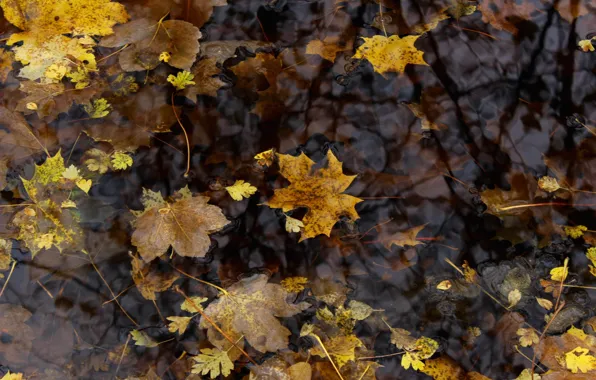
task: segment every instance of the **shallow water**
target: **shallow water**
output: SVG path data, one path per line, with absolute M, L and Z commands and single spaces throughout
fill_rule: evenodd
M 467 371 L 477 371 L 492 379 L 513 379 L 530 363 L 513 350 L 505 309 L 485 294 L 442 293 L 435 288 L 441 280 L 458 278 L 458 273 L 445 259 L 459 266 L 466 261 L 484 277 L 495 268 L 506 273 L 519 266 L 532 273 L 527 299 L 543 294 L 537 281 L 568 256 L 575 283 L 594 287 L 584 254 L 591 240 L 564 238 L 553 225 L 581 225 L 596 230 L 592 206 L 572 206 L 593 203 L 592 160 L 596 158 L 594 133 L 596 113 L 596 53 L 579 51 L 576 43 L 594 32 L 596 6 L 588 0 L 590 13 L 570 23 L 553 8 L 554 1 L 495 1 L 497 9 L 504 3 L 523 3 L 535 6 L 530 18 L 510 17 L 515 34 L 486 23 L 480 10 L 458 20 L 446 19 L 415 42 L 429 66 L 409 65 L 404 73 L 377 74 L 368 61 L 350 59 L 364 38 L 383 34 L 378 4 L 373 1 L 228 1 L 228 5 L 217 7 L 203 28 L 201 42 L 229 40 L 265 42 L 258 50 L 241 48 L 223 63 L 221 77 L 226 83 L 214 97 L 199 96 L 196 104 L 180 95 L 174 99 L 190 137 L 190 175 L 186 179 L 186 147 L 183 132 L 175 122 L 171 133 L 155 134 L 133 153 L 134 163 L 130 169 L 99 176 L 80 209 L 86 244 L 98 271 L 83 256 L 60 255 L 56 248 L 42 252 L 33 260 L 28 250 L 15 240 L 12 252 L 17 264 L 0 302 L 22 306 L 33 314 L 27 322 L 35 338 L 28 354 L 24 348 L 7 355 L 15 337 L 3 332 L 0 362 L 5 368 L 36 378 L 106 379 L 144 374 L 151 367 L 164 379 L 184 379 L 188 369 L 179 358 L 185 351 L 194 356 L 206 343 L 205 332 L 195 326 L 183 336 L 153 348 L 133 347 L 128 332 L 135 327 L 121 308 L 158 342 L 172 338 L 160 316 L 178 315 L 182 296 L 171 290 L 159 294 L 155 304 L 143 298 L 131 279 L 131 210 L 142 210 L 140 198 L 144 188 L 170 195 L 187 184 L 193 193 L 207 193 L 232 223 L 222 231 L 211 235 L 212 246 L 205 258 L 162 257 L 152 268 L 169 273 L 173 266 L 203 280 L 224 286 L 256 273 L 267 273 L 275 284 L 289 276 L 305 276 L 316 286 L 324 281 L 336 282 L 349 289 L 348 296 L 382 312 L 390 325 L 438 340 L 440 353 L 449 356 Z M 263 206 L 275 190 L 288 184 L 276 167 L 265 169 L 255 164 L 253 155 L 271 148 L 285 154 L 304 153 L 318 163 L 330 148 L 343 164 L 344 174 L 358 175 L 346 193 L 365 199 L 356 207 L 361 219 L 354 223 L 345 218 L 335 225 L 330 237 L 321 236 L 298 243 L 299 235 L 285 232 L 283 212 Z M 269 104 L 261 117 L 250 111 L 268 82 L 260 75 L 252 92 L 238 87 L 232 67 L 259 52 L 279 57 L 296 75 L 284 83 L 281 113 Z M 537 177 L 552 175 L 577 190 L 572 199 L 545 195 L 546 202 L 564 202 L 567 206 L 539 207 L 534 211 L 500 218 L 488 212 L 478 193 L 495 188 L 519 191 L 534 199 Z M 53 155 L 61 147 L 63 156 L 78 165 L 87 150 L 100 144 L 79 132 L 93 124 L 78 105 L 47 123 L 32 114 L 26 120 L 40 133 Z M 446 5 L 446 1 L 390 1 L 385 2 L 383 22 L 388 34 L 406 35 Z M 398 352 L 379 316 L 357 324 L 354 332 L 376 356 Z M 21 160 L 8 171 L 9 187 L 2 192 L 2 204 L 19 204 L 26 198 L 18 179 L 33 175 L 33 162 L 42 163 L 46 155 L 40 154 Z M 137 123 L 152 98 L 169 102 L 172 89 L 163 79 L 174 70 L 161 66 L 155 69 L 159 90 L 120 106 L 121 115 L 131 111 Z M 336 36 L 355 47 L 339 53 L 334 63 L 304 52 L 310 39 Z M 425 224 L 416 247 L 388 247 L 374 228 L 381 223 L 392 233 Z M 383 367 L 376 370 L 377 379 L 426 379 L 428 375 L 402 368 L 398 356 L 377 360 Z M 563 298 L 583 309 L 582 322 L 594 315 L 593 290 L 567 289 Z M 237 179 L 245 179 L 260 190 L 250 199 L 235 203 L 221 188 Z M 290 348 L 296 350 L 307 343 L 297 337 L 302 324 L 312 320 L 315 308 L 282 321 L 292 332 Z M 213 290 L 183 275 L 175 283 L 188 294 L 215 297 Z M 2 89 L 3 106 L 14 108 L 19 82 L 13 71 Z M 542 310 L 528 300 L 518 311 L 535 325 L 544 325 Z M 422 131 L 421 121 L 407 106 L 418 102 L 427 118 L 439 129 Z M 121 360 L 108 360 L 108 352 L 120 353 L 125 342 L 132 351 Z M 477 326 L 483 333 L 472 343 L 466 343 L 467 328 Z M 141 1 L 121 1 L 129 11 L 151 6 Z M 230 378 L 243 378 L 249 370 L 239 363 Z M 8 237 L 12 213 L 0 214 Z M 131 73 L 141 88 L 149 73 Z M 117 56 L 103 62 L 104 67 L 117 67 Z M 3 39 L 15 30 L 3 21 Z M 251 351 L 259 361 L 272 356 Z M 119 296 L 119 308 L 105 283 Z M 297 210 L 290 215 L 301 219 L 305 210 Z M 117 49 L 98 48 L 106 55 Z M 308 291 L 300 297 L 313 301 Z M 506 304 L 506 293 L 496 297 Z

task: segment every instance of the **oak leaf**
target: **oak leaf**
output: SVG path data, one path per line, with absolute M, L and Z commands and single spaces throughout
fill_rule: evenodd
M 275 190 L 273 197 L 266 204 L 272 208 L 280 208 L 285 212 L 302 207 L 307 207 L 308 211 L 302 220 L 304 224 L 300 241 L 323 234 L 329 236 L 333 227 L 337 222 L 340 216 L 346 215 L 352 220 L 357 220 L 359 216 L 355 208 L 356 204 L 363 200 L 343 193 L 349 186 L 356 176 L 347 176 L 343 174 L 341 161 L 340 163 L 330 149 L 327 154 L 328 164 L 326 168 L 313 169 L 314 162 L 303 153 L 298 157 L 282 154 L 277 154 L 281 173 L 290 183 L 289 187 Z
M 377 35 L 370 38 L 363 37 L 365 43 L 359 47 L 353 58 L 361 59 L 363 58 L 367 60 L 372 64 L 375 71 L 383 75 L 388 72 L 392 72 L 403 73 L 407 64 L 428 65 L 423 58 L 424 52 L 418 50 L 414 45 L 420 35 L 416 35 L 406 36 L 402 38 L 396 35 L 388 37 Z
M 225 377 L 229 376 L 234 367 L 233 363 L 230 359 L 227 352 L 217 349 L 206 348 L 201 350 L 201 353 L 198 355 L 191 358 L 196 362 L 194 363 L 192 369 L 191 373 L 205 375 L 209 374 L 212 380 L 221 375 Z
M 309 304 L 304 302 L 297 304 L 293 304 L 288 301 L 290 294 L 278 284 L 269 283 L 266 275 L 261 274 L 245 278 L 227 288 L 226 293 L 222 294 L 204 310 L 204 314 L 217 323 L 228 336 L 235 341 L 244 336 L 250 345 L 260 352 L 275 351 L 287 348 L 291 332 L 278 321 L 275 317 L 290 317 L 307 308 Z M 230 343 L 202 316 L 199 327 L 208 329 L 207 334 L 211 344 L 223 350 Z
M 159 193 L 145 191 L 143 201 L 145 208 L 135 222 L 135 229 L 131 239 L 132 244 L 136 246 L 141 256 L 145 261 L 149 262 L 165 253 L 171 245 L 179 256 L 194 257 L 204 257 L 208 250 L 211 243 L 209 238 L 209 234 L 219 231 L 229 223 L 219 207 L 207 204 L 209 197 L 186 195 L 180 191 L 175 194 L 172 202 L 165 202 Z M 155 198 L 161 198 L 163 202 L 154 203 Z

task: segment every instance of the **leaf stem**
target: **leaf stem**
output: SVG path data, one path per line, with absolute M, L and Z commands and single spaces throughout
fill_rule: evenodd
M 187 132 L 182 123 L 176 111 L 174 103 L 174 93 L 173 91 L 171 97 L 172 109 L 178 123 L 182 130 L 184 134 L 185 139 L 187 148 L 187 163 L 186 172 L 184 173 L 184 177 L 188 177 L 190 170 L 190 154 L 191 156 L 190 145 L 189 140 Z
M 206 281 L 202 280 L 191 275 L 177 268 L 170 264 L 171 267 L 175 270 L 184 275 L 201 283 L 205 284 L 214 288 L 218 290 L 224 294 L 224 295 L 228 296 L 230 294 L 225 289 Z
M 98 274 L 110 292 L 116 303 L 123 312 L 134 325 L 138 327 L 139 325 L 126 311 L 122 306 L 115 295 L 111 288 L 97 267 L 94 262 L 90 256 L 90 262 L 95 270 Z
M 328 359 L 330 361 L 338 376 L 341 380 L 344 380 L 339 370 L 333 361 L 328 352 L 326 348 L 321 340 L 316 334 L 313 333 L 309 335 L 315 338 L 318 342 L 322 348 Z

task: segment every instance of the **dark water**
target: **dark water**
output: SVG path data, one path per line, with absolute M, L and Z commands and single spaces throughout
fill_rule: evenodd
M 158 270 L 171 271 L 169 263 L 209 282 L 227 285 L 256 272 L 269 274 L 273 283 L 290 276 L 304 276 L 313 281 L 334 280 L 350 288 L 349 297 L 383 310 L 389 324 L 438 340 L 441 352 L 458 362 L 466 371 L 477 371 L 493 379 L 513 379 L 530 363 L 515 352 L 500 321 L 506 311 L 484 294 L 444 294 L 434 289 L 439 281 L 459 277 L 445 258 L 459 265 L 466 261 L 483 274 L 522 268 L 533 278 L 526 297 L 541 296 L 539 281 L 568 255 L 575 283 L 594 287 L 584 254 L 588 241 L 569 239 L 548 229 L 553 225 L 583 225 L 596 230 L 592 206 L 548 207 L 527 215 L 499 218 L 488 213 L 478 193 L 494 188 L 536 191 L 532 180 L 548 174 L 566 180 L 573 188 L 591 191 L 596 149 L 594 135 L 576 121 L 593 127 L 596 116 L 596 55 L 577 50 L 577 42 L 595 31 L 594 3 L 589 14 L 569 23 L 552 6 L 559 1 L 505 1 L 535 4 L 531 19 L 509 18 L 518 33 L 499 30 L 484 22 L 479 11 L 458 20 L 445 20 L 415 43 L 429 66 L 409 65 L 404 74 L 376 74 L 369 62 L 350 60 L 355 48 L 339 54 L 334 63 L 303 54 L 309 40 L 334 35 L 361 45 L 360 37 L 378 36 L 379 5 L 372 1 L 345 1 L 337 12 L 333 1 L 229 1 L 227 6 L 217 7 L 202 29 L 204 41 L 234 40 L 271 42 L 259 51 L 281 56 L 285 67 L 294 66 L 306 86 L 289 85 L 284 111 L 263 119 L 251 112 L 258 96 L 234 87 L 236 78 L 230 68 L 256 51 L 244 48 L 223 64 L 222 78 L 228 83 L 215 97 L 199 96 L 197 104 L 177 96 L 192 147 L 190 178 L 185 178 L 185 143 L 179 126 L 136 150 L 132 169 L 106 173 L 95 182 L 82 215 L 88 248 L 105 280 L 117 294 L 134 285 L 130 275 L 130 209 L 139 210 L 143 187 L 169 195 L 187 184 L 193 193 L 208 192 L 233 225 L 212 237 L 213 246 L 205 259 L 174 258 L 154 265 Z M 0 359 L 5 368 L 41 378 L 113 379 L 118 360 L 108 361 L 107 352 L 120 352 L 133 325 L 112 300 L 113 296 L 88 261 L 50 251 L 40 253 L 35 260 L 15 242 L 13 256 L 19 262 L 0 302 L 21 305 L 33 314 L 28 323 L 36 332 L 30 355 Z M 330 148 L 343 163 L 344 173 L 358 175 L 347 193 L 367 199 L 356 207 L 361 218 L 353 225 L 346 219 L 337 223 L 330 238 L 322 236 L 298 243 L 298 235 L 285 232 L 282 213 L 261 205 L 286 183 L 275 168 L 264 171 L 254 165 L 253 155 L 271 148 L 288 155 L 303 152 L 318 163 Z M 186 368 L 176 359 L 185 351 L 195 355 L 206 334 L 195 326 L 192 332 L 151 350 L 133 346 L 117 370 L 120 378 L 145 373 L 152 365 L 164 379 L 183 379 Z M 79 163 L 85 151 L 97 144 L 84 134 L 75 142 L 86 122 L 72 122 L 86 115 L 75 106 L 47 126 L 58 134 L 50 151 L 72 152 L 72 162 Z M 389 33 L 403 35 L 445 5 L 443 1 L 387 1 Z M 171 338 L 154 305 L 133 288 L 118 298 L 123 308 L 158 342 Z M 363 238 L 351 238 L 389 220 L 394 232 L 425 224 L 421 246 L 387 249 L 374 232 Z M 377 319 L 357 324 L 355 333 L 376 356 L 397 352 L 384 325 Z M 234 202 L 223 192 L 214 192 L 217 183 L 229 184 L 239 177 L 257 185 L 259 192 L 247 201 Z M 399 356 L 378 360 L 377 379 L 430 378 L 418 372 L 402 369 Z M 585 311 L 579 323 L 593 315 L 593 290 L 566 290 L 563 299 Z M 182 297 L 171 290 L 159 294 L 156 305 L 164 316 L 176 315 Z M 297 338 L 300 325 L 313 319 L 313 309 L 283 322 L 292 332 L 291 349 L 305 343 Z M 407 107 L 416 102 L 441 130 L 421 131 L 421 122 Z M 542 310 L 529 301 L 519 311 L 536 326 L 544 326 Z M 176 283 L 189 294 L 216 294 L 183 276 Z M 9 171 L 9 180 L 32 174 L 32 159 Z M 2 93 L 6 105 L 19 83 L 11 73 Z M 478 326 L 483 333 L 470 345 L 464 341 L 469 327 Z M 594 203 L 592 193 L 574 193 L 573 204 Z M 14 191 L 2 191 L 3 204 L 21 203 Z M 169 99 L 171 88 L 152 96 Z M 141 85 L 147 73 L 138 72 L 134 77 Z M 249 372 L 245 369 L 230 376 L 238 379 Z M 11 215 L 4 212 L 1 222 L 7 224 Z M 34 115 L 27 120 L 39 126 Z

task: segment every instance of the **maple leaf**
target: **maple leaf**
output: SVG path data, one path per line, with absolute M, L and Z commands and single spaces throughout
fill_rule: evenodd
M 249 380 L 266 379 L 302 380 L 308 380 L 312 379 L 312 370 L 310 364 L 306 362 L 300 362 L 290 365 L 291 361 L 286 358 L 279 356 L 274 356 L 264 361 L 261 365 L 252 367 Z
M 306 54 L 313 55 L 318 55 L 328 61 L 334 62 L 337 54 L 338 53 L 343 51 L 352 50 L 352 45 L 351 43 L 344 46 L 340 46 L 341 39 L 337 36 L 329 36 L 324 38 L 324 40 L 315 39 L 310 41 L 309 42 L 306 47 Z
M 183 195 L 178 191 L 173 202 L 164 202 L 159 204 L 145 203 L 145 209 L 137 219 L 135 223 L 135 230 L 131 239 L 132 244 L 136 246 L 141 256 L 145 261 L 149 262 L 165 253 L 170 246 L 181 256 L 194 257 L 204 257 L 208 250 L 211 243 L 208 235 L 218 231 L 229 223 L 219 207 L 207 204 L 209 198 L 202 196 Z
M 583 236 L 584 232 L 588 230 L 586 226 L 580 225 L 576 225 L 578 226 L 565 226 L 564 229 L 565 234 L 570 237 L 575 239 Z
M 596 370 L 596 357 L 588 354 L 589 350 L 581 347 L 577 347 L 570 351 L 565 354 L 565 359 L 566 367 L 573 373 L 578 373 L 578 371 L 585 373 L 589 371 Z
M 176 76 L 170 74 L 166 80 L 171 83 L 177 90 L 183 90 L 188 86 L 196 84 L 192 79 L 195 78 L 193 74 L 187 71 L 181 71 L 183 72 L 178 72 Z
M 358 49 L 353 58 L 360 59 L 364 58 L 372 64 L 375 71 L 383 75 L 388 72 L 392 72 L 403 73 L 407 64 L 429 65 L 423 59 L 424 52 L 418 50 L 414 45 L 420 35 L 414 35 L 401 38 L 396 35 L 388 37 L 377 35 L 370 38 L 363 37 L 365 42 Z
M 533 328 L 519 328 L 516 332 L 517 335 L 520 336 L 519 340 L 520 344 L 524 347 L 529 347 L 535 344 L 539 343 L 540 340 L 538 335 Z
M 339 336 L 333 337 L 324 343 L 328 353 L 335 361 L 340 369 L 347 363 L 355 360 L 355 349 L 364 345 L 355 335 Z M 319 345 L 318 345 L 310 350 L 311 354 L 323 357 L 327 357 L 327 355 Z
M 145 299 L 155 301 L 156 299 L 156 293 L 165 291 L 175 282 L 178 276 L 174 274 L 162 274 L 151 272 L 149 267 L 144 265 L 143 261 L 131 254 L 131 262 L 132 268 L 131 273 L 134 283 L 141 294 Z
M 554 192 L 561 188 L 556 178 L 546 176 L 542 176 L 538 181 L 538 184 L 539 188 L 545 191 L 550 192 Z
M 379 240 L 382 240 L 385 247 L 390 250 L 393 245 L 404 247 L 407 246 L 416 246 L 424 243 L 416 239 L 419 232 L 423 230 L 427 226 L 424 224 L 403 231 L 399 231 L 391 234 L 388 233 L 385 225 L 381 225 L 376 228 L 382 236 Z
M 125 102 L 114 105 L 122 115 L 132 122 L 131 129 L 141 132 L 149 136 L 148 131 L 158 133 L 169 132 L 171 127 L 176 121 L 172 105 L 168 104 L 169 96 L 169 90 L 166 85 L 152 85 L 145 86 L 133 95 L 126 98 Z M 118 144 L 120 139 L 115 136 L 112 139 Z M 180 114 L 179 107 L 175 107 L 177 113 Z M 116 122 L 120 126 L 123 122 Z
M 234 184 L 230 186 L 225 187 L 226 190 L 232 198 L 236 201 L 240 201 L 244 198 L 248 198 L 257 191 L 257 188 L 253 186 L 249 183 L 242 180 L 236 180 Z
M 111 164 L 115 171 L 116 170 L 124 170 L 133 165 L 133 159 L 128 154 L 121 152 L 116 151 L 112 155 Z
M 171 321 L 168 325 L 168 330 L 173 333 L 176 332 L 181 335 L 185 332 L 188 327 L 188 326 L 192 319 L 192 317 L 185 317 L 169 316 L 171 317 L 167 317 L 167 320 Z
M 334 225 L 343 214 L 356 221 L 359 217 L 355 205 L 363 200 L 343 193 L 357 176 L 347 176 L 343 174 L 341 161 L 340 163 L 330 149 L 327 153 L 328 164 L 327 168 L 312 169 L 314 162 L 303 153 L 298 157 L 282 154 L 276 154 L 279 160 L 280 172 L 290 183 L 289 187 L 282 189 L 276 189 L 273 196 L 266 204 L 272 208 L 280 208 L 285 212 L 301 207 L 307 207 L 308 211 L 302 221 L 304 225 L 301 236 L 300 241 L 323 234 L 329 236 Z
M 83 233 L 79 225 L 79 215 L 71 210 L 60 208 L 61 203 L 68 199 L 74 186 L 81 186 L 81 180 L 87 183 L 85 179 L 77 177 L 73 179 L 65 178 L 63 175 L 66 170 L 60 150 L 54 157 L 48 157 L 42 165 L 36 165 L 33 177 L 29 180 L 20 178 L 29 197 L 36 205 L 29 206 L 16 213 L 12 221 L 15 226 L 19 227 L 18 239 L 23 241 L 34 257 L 43 248 L 54 246 L 61 252 L 65 249 L 74 250 L 83 250 Z
M 216 66 L 217 62 L 216 58 L 212 57 L 207 57 L 195 63 L 192 68 L 191 72 L 198 83 L 188 87 L 184 91 L 184 95 L 196 103 L 198 100 L 198 95 L 207 95 L 213 97 L 217 97 L 217 91 L 223 86 L 227 84 L 220 79 L 221 69 Z
M 269 283 L 266 275 L 259 274 L 243 279 L 227 288 L 225 294 L 221 294 L 218 299 L 209 304 L 203 313 L 216 322 L 220 327 L 231 339 L 237 340 L 243 335 L 253 348 L 261 352 L 274 351 L 285 349 L 288 345 L 288 337 L 292 334 L 287 328 L 283 327 L 276 317 L 290 317 L 309 307 L 309 303 L 292 304 L 288 302 L 289 293 L 277 284 Z M 230 343 L 202 316 L 199 326 L 208 329 L 207 333 L 210 343 L 223 350 Z
M 530 369 L 524 369 L 520 374 L 515 380 L 541 380 L 541 376 L 539 374 L 535 373 L 532 375 L 532 370 Z
M 290 217 L 286 215 L 285 226 L 286 231 L 290 233 L 297 233 L 301 231 L 304 227 L 304 223 L 300 220 Z
M 78 64 L 73 65 L 72 61 L 77 61 L 87 69 L 95 70 L 95 58 L 89 45 L 94 42 L 88 38 L 65 37 L 64 34 L 83 35 L 95 35 L 104 36 L 112 33 L 112 27 L 117 23 L 122 23 L 128 21 L 128 16 L 123 5 L 106 0 L 58 0 L 50 2 L 43 0 L 4 0 L 0 2 L 7 20 L 25 32 L 12 34 L 7 42 L 8 46 L 23 41 L 22 46 L 14 47 L 15 58 L 26 65 L 20 72 L 20 76 L 33 80 L 41 78 L 57 82 L 67 74 L 77 70 Z
M 204 375 L 209 374 L 211 379 L 214 379 L 222 374 L 224 377 L 229 376 L 234 367 L 233 363 L 230 359 L 227 352 L 216 349 L 207 348 L 201 349 L 201 353 L 191 358 L 197 363 L 193 364 L 191 373 Z
M 191 298 L 185 300 L 181 305 L 181 310 L 186 311 L 193 313 L 198 313 L 198 312 L 203 310 L 202 303 L 206 302 L 209 299 L 205 297 L 200 297 L 196 296 L 198 297 L 189 297 Z
M 85 152 L 83 164 L 87 166 L 88 170 L 92 172 L 98 172 L 99 174 L 103 174 L 107 172 L 111 167 L 110 155 L 97 148 L 92 148 Z
M 84 105 L 84 109 L 88 114 L 91 119 L 95 119 L 100 118 L 107 116 L 110 112 L 112 108 L 105 98 L 94 99 L 91 104 Z
M 119 63 L 124 71 L 139 71 L 152 70 L 162 62 L 159 58 L 165 51 L 170 55 L 167 64 L 173 67 L 183 70 L 190 70 L 199 51 L 199 40 L 201 36 L 199 29 L 187 22 L 178 20 L 154 21 L 143 18 L 115 27 L 113 35 L 103 38 L 100 42 L 100 46 L 109 47 L 118 47 L 128 44 L 132 45 L 119 54 Z
M 578 43 L 578 47 L 584 52 L 593 52 L 596 50 L 591 41 L 595 39 L 593 38 L 591 39 L 580 40 Z

